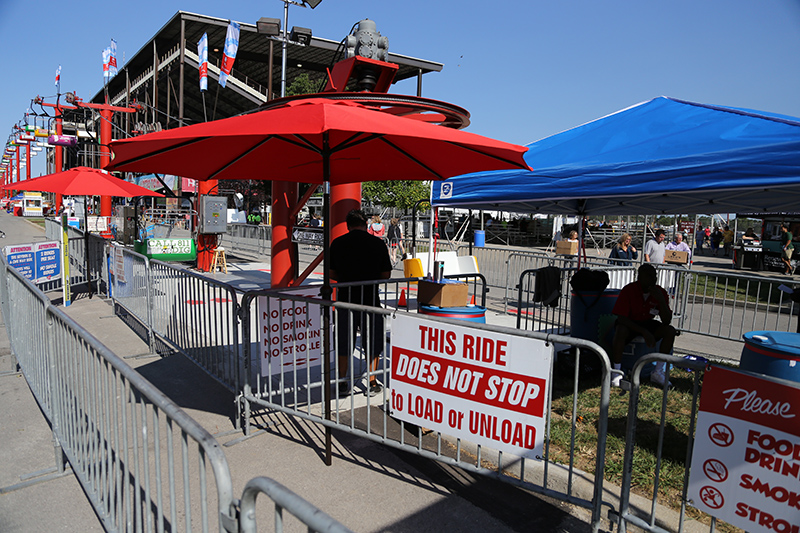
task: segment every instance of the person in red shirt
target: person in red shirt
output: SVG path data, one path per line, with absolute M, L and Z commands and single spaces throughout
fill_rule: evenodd
M 612 362 L 615 369 L 620 370 L 623 352 L 626 345 L 638 336 L 642 336 L 647 346 L 653 348 L 661 341 L 659 352 L 670 354 L 673 348 L 676 331 L 670 324 L 673 315 L 668 303 L 668 293 L 661 287 L 657 285 L 657 275 L 654 266 L 645 263 L 639 267 L 637 280 L 626 285 L 620 292 L 612 312 L 617 317 L 612 346 Z M 621 379 L 621 373 L 615 373 L 612 379 L 612 385 L 618 386 Z M 654 320 L 657 316 L 661 320 Z

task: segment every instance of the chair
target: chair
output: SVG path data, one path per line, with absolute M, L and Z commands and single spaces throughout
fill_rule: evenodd
M 220 246 L 214 249 L 212 259 L 211 267 L 210 272 L 216 272 L 218 266 L 226 275 L 228 273 L 226 260 L 225 249 Z

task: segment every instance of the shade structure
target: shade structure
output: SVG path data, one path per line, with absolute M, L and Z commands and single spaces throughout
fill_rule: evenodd
M 126 197 L 151 196 L 163 197 L 164 195 L 139 186 L 116 177 L 103 170 L 86 167 L 75 167 L 65 171 L 47 175 L 33 179 L 6 185 L 3 189 L 48 192 L 73 196 L 103 196 Z
M 106 169 L 139 172 L 162 172 L 201 180 L 218 179 L 254 179 L 311 183 L 343 183 L 388 180 L 439 180 L 468 172 L 504 169 L 529 169 L 523 159 L 524 147 L 465 132 L 392 115 L 349 101 L 308 98 L 254 113 L 111 142 L 112 160 Z
M 434 186 L 431 202 L 437 206 L 552 214 L 675 214 L 795 211 L 800 193 L 800 119 L 765 112 L 689 102 L 666 97 L 659 97 L 530 144 L 525 159 L 535 171 L 512 171 L 484 172 L 454 177 Z

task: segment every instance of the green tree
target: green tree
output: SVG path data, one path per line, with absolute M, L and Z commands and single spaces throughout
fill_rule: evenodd
M 286 96 L 292 96 L 309 94 L 318 92 L 318 87 L 319 83 L 312 81 L 307 73 L 302 73 L 293 79 L 286 89 Z
M 362 195 L 363 199 L 372 204 L 379 204 L 385 207 L 392 207 L 400 209 L 411 209 L 417 201 L 430 199 L 430 186 L 428 182 L 414 181 L 371 181 L 362 183 Z

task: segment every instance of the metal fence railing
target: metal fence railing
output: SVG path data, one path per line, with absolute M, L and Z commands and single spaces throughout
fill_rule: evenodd
M 84 231 L 69 226 L 67 230 L 68 235 L 70 266 L 70 279 L 72 285 L 86 284 L 87 280 L 91 280 L 98 292 L 105 292 L 104 288 L 100 281 L 107 279 L 105 272 L 106 266 L 104 262 L 106 239 L 90 232 L 88 237 L 88 263 L 87 259 L 87 245 Z M 53 218 L 45 218 L 45 235 L 48 240 L 62 242 L 62 229 L 58 220 Z M 46 291 L 62 288 L 62 279 L 39 284 L 40 289 Z
M 274 532 L 282 533 L 284 529 L 284 522 L 283 509 L 300 520 L 307 525 L 309 531 L 317 531 L 327 533 L 349 533 L 350 529 L 345 527 L 276 481 L 265 477 L 252 478 L 246 485 L 241 500 L 240 533 L 257 533 L 259 530 L 256 523 L 256 500 L 259 493 L 265 493 L 274 503 Z
M 242 300 L 243 339 L 246 359 L 255 381 L 247 384 L 243 396 L 246 432 L 261 425 L 261 411 L 278 411 L 322 424 L 328 430 L 335 429 L 548 495 L 591 510 L 595 528 L 599 527 L 606 429 L 610 374 L 608 358 L 603 349 L 591 342 L 558 335 L 519 331 L 514 336 L 565 344 L 575 349 L 578 359 L 592 356 L 605 363 L 601 379 L 600 420 L 592 470 L 594 477 L 588 483 L 591 489 L 579 491 L 579 480 L 585 479 L 575 466 L 579 450 L 575 443 L 579 416 L 578 404 L 558 415 L 561 430 L 569 434 L 558 453 L 551 449 L 547 437 L 541 461 L 519 457 L 437 431 L 427 431 L 392 417 L 388 404 L 392 396 L 392 378 L 390 374 L 395 342 L 392 329 L 395 317 L 409 313 L 397 308 L 398 292 L 407 288 L 411 280 L 376 283 L 383 306 L 379 308 L 342 302 L 335 303 L 318 298 L 319 286 L 288 290 L 251 291 L 244 294 Z M 413 314 L 427 322 L 429 328 L 449 328 L 465 323 L 421 314 Z M 508 334 L 510 330 L 478 323 L 467 323 L 478 334 Z M 585 377 L 575 374 L 564 386 L 574 394 L 585 385 Z M 554 424 L 548 397 L 545 427 L 548 436 Z M 331 374 L 325 375 L 322 358 L 329 353 Z M 369 388 L 372 378 L 384 386 L 376 393 Z M 326 315 L 332 327 L 326 340 Z M 359 334 L 350 328 L 354 324 L 362 324 Z M 416 301 L 407 302 L 409 310 L 416 308 Z M 339 386 L 350 392 L 339 397 Z M 350 284 L 339 284 L 338 292 Z M 331 351 L 324 352 L 327 341 Z M 363 291 L 365 284 L 355 286 Z
M 237 296 L 233 288 L 226 284 L 194 272 L 159 261 L 151 260 L 126 248 L 114 245 L 110 247 L 113 267 L 110 279 L 112 300 L 124 308 L 147 329 L 151 347 L 155 351 L 155 339 L 159 340 L 184 354 L 230 391 L 237 392 L 241 390 L 244 377 L 239 339 L 240 331 L 237 314 Z
M 272 227 L 268 225 L 228 224 L 226 233 L 223 237 L 222 244 L 228 252 L 235 255 L 259 260 L 263 258 L 271 255 L 271 243 Z
M 4 317 L 13 351 L 25 378 L 51 425 L 59 458 L 63 454 L 107 530 L 228 530 L 235 521 L 233 494 L 227 461 L 215 439 L 169 399 L 59 309 L 51 305 L 47 298 L 2 260 L 4 295 L 9 301 L 3 304 Z
M 687 491 L 701 387 L 707 362 L 654 353 L 639 358 L 630 375 L 630 395 L 624 439 L 625 447 L 618 512 L 613 512 L 612 517 L 622 532 L 627 531 L 629 525 L 639 530 L 654 532 L 674 531 L 683 532 L 691 518 L 687 514 Z M 656 362 L 665 362 L 667 381 L 688 369 L 690 373 L 678 392 L 667 385 L 660 389 L 647 391 L 642 382 L 643 370 Z M 697 511 L 692 520 L 692 531 L 715 531 L 716 522 L 714 518 Z M 650 486 L 649 493 L 640 489 L 637 503 L 631 491 L 635 484 Z M 644 393 L 649 392 L 651 396 L 660 390 L 660 397 L 644 399 Z M 670 499 L 678 502 L 678 506 L 663 504 Z M 644 473 L 641 466 L 645 461 L 650 466 Z M 696 518 L 704 519 L 709 525 L 704 527 Z M 648 419 L 644 421 L 642 410 L 647 410 Z M 664 492 L 668 487 L 672 492 L 671 496 Z M 647 476 L 644 484 L 642 476 Z
M 241 500 L 235 499 L 227 460 L 218 441 L 169 398 L 57 307 L 53 306 L 43 293 L 0 258 L 0 307 L 13 354 L 34 396 L 51 426 L 59 471 L 63 473 L 68 462 L 105 529 L 111 531 L 255 531 L 255 496 L 261 490 L 275 503 L 275 531 L 282 531 L 284 508 L 310 531 L 345 532 L 349 530 L 285 487 L 267 478 L 257 477 L 248 482 Z M 128 305 L 135 296 L 128 296 Z

